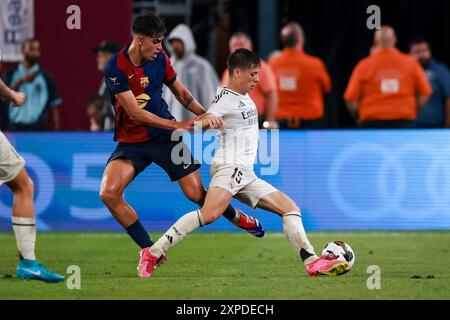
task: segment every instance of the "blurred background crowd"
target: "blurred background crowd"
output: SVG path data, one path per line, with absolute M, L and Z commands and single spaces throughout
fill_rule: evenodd
M 65 10 L 49 24 L 49 12 L 55 13 L 69 5 L 69 1 L 42 0 L 35 3 L 35 35 L 20 42 L 21 61 L 0 63 L 0 73 L 3 80 L 15 90 L 26 92 L 28 99 L 23 107 L 15 108 L 0 100 L 0 126 L 2 130 L 21 131 L 70 130 L 110 131 L 114 129 L 114 109 L 111 104 L 111 98 L 102 80 L 103 68 L 111 56 L 125 47 L 130 39 L 130 28 L 132 17 L 146 10 L 152 10 L 165 22 L 168 29 L 164 44 L 179 78 L 206 109 L 213 98 L 219 85 L 227 86 L 226 59 L 229 53 L 240 48 L 255 50 L 263 59 L 260 72 L 260 82 L 251 95 L 257 106 L 261 128 L 300 129 L 399 128 L 450 128 L 450 73 L 447 67 L 450 63 L 450 2 L 443 0 L 417 1 L 400 0 L 386 1 L 369 1 L 255 0 L 246 1 L 228 0 L 173 0 L 169 1 L 123 0 L 112 6 L 108 0 L 98 0 L 95 4 L 82 0 L 78 1 L 82 14 L 80 31 L 56 27 L 59 23 L 65 26 Z M 163 94 L 177 120 L 183 120 L 193 116 L 175 100 L 168 89 Z M 367 8 L 375 3 L 381 10 L 381 28 L 373 31 L 367 27 Z

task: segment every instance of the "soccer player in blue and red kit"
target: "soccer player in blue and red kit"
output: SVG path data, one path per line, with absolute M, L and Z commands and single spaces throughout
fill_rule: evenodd
M 169 88 L 181 104 L 198 116 L 204 114 L 205 110 L 192 96 L 188 89 L 177 79 L 168 57 L 162 49 L 162 42 L 166 29 L 161 20 L 151 13 L 146 13 L 135 18 L 132 25 L 133 37 L 131 44 L 111 58 L 105 68 L 105 82 L 112 96 L 112 100 L 115 107 L 115 135 L 114 140 L 119 142 L 108 161 L 102 179 L 100 197 L 115 218 L 126 230 L 129 235 L 142 249 L 150 247 L 153 243 L 140 221 L 136 212 L 123 198 L 124 190 L 134 178 L 153 162 L 165 170 L 172 181 L 178 181 L 180 187 L 187 198 L 201 206 L 205 199 L 206 194 L 198 170 L 200 165 L 195 163 L 190 153 L 190 163 L 175 164 L 171 158 L 172 149 L 181 142 L 171 140 L 172 130 L 192 130 L 195 118 L 178 123 L 168 110 L 168 106 L 162 98 L 163 83 Z M 264 236 L 264 229 L 258 220 L 243 213 L 239 210 L 229 206 L 223 215 L 235 225 L 258 237 Z M 186 146 L 183 152 L 190 152 Z M 213 127 L 221 123 L 212 123 Z

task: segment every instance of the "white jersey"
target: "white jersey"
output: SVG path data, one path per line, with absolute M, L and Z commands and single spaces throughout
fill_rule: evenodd
M 221 116 L 225 122 L 225 129 L 219 131 L 217 136 L 219 143 L 219 147 L 212 161 L 211 166 L 224 165 L 233 165 L 249 169 L 253 169 L 253 165 L 256 159 L 257 153 L 259 136 L 258 115 L 256 106 L 248 94 L 242 95 L 223 87 L 218 87 L 215 99 L 207 111 L 207 112 L 217 116 Z

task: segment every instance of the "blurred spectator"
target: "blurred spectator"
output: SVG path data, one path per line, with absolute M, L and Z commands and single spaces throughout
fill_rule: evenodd
M 89 130 L 93 132 L 104 131 L 105 126 L 104 121 L 105 123 L 106 119 L 103 112 L 104 105 L 104 101 L 102 96 L 97 94 L 91 97 L 90 97 L 86 104 L 85 109 L 90 122 Z
M 16 68 L 7 73 L 6 81 L 13 90 L 23 92 L 27 95 L 27 99 L 21 108 L 15 108 L 9 105 L 9 129 L 21 131 L 38 131 L 45 130 L 49 116 L 52 130 L 59 130 L 60 125 L 58 107 L 62 102 L 57 90 L 55 82 L 52 76 L 46 71 L 42 69 L 38 63 L 41 55 L 41 49 L 39 39 L 33 38 L 25 41 L 22 45 L 22 52 L 24 59 Z
M 302 27 L 297 23 L 290 23 L 281 30 L 281 39 L 284 48 L 282 52 L 274 56 L 269 60 L 269 64 L 275 74 L 278 88 L 279 107 L 278 107 L 277 118 L 281 128 L 286 129 L 291 128 L 316 129 L 324 127 L 324 106 L 323 95 L 330 92 L 331 88 L 331 81 L 325 66 L 319 58 L 306 54 L 303 49 L 304 45 L 304 33 Z
M 258 110 L 259 122 L 259 128 L 269 128 L 271 129 L 279 127 L 275 120 L 275 116 L 277 109 L 278 99 L 276 87 L 275 77 L 269 65 L 265 61 L 261 60 L 261 66 L 259 74 L 259 81 L 256 86 L 250 94 L 250 96 L 255 103 Z M 253 50 L 253 46 L 251 38 L 246 34 L 242 32 L 237 32 L 229 39 L 229 48 L 230 54 L 239 49 L 244 48 L 249 50 Z M 229 81 L 229 72 L 227 68 L 223 73 L 221 81 L 223 86 L 227 86 Z
M 89 117 L 91 123 L 90 128 L 91 131 L 110 131 L 114 129 L 114 108 L 112 104 L 110 92 L 107 89 L 105 82 L 102 80 L 98 93 L 98 97 L 101 99 L 100 101 L 96 100 L 96 103 L 100 103 L 100 110 L 97 110 L 95 118 L 96 119 L 95 123 L 100 126 L 99 130 L 93 130 L 93 118 Z M 112 56 L 114 54 L 120 51 L 120 46 L 113 41 L 105 40 L 100 43 L 98 47 L 92 50 L 97 54 L 97 67 L 100 72 L 104 73 L 104 68 L 106 64 Z M 92 103 L 91 98 L 88 103 Z
M 353 72 L 344 96 L 350 113 L 358 120 L 360 126 L 364 128 L 413 128 L 418 109 L 425 104 L 432 92 L 431 87 L 424 72 L 417 61 L 409 56 L 402 53 L 395 48 L 396 40 L 395 31 L 391 27 L 385 26 L 375 32 L 374 45 L 371 55 L 358 63 Z
M 171 61 L 174 69 L 177 74 L 177 78 L 181 81 L 204 108 L 207 109 L 214 98 L 219 81 L 216 72 L 209 62 L 195 53 L 196 49 L 196 44 L 192 32 L 188 26 L 184 24 L 180 24 L 172 30 L 168 37 L 168 48 L 171 53 Z M 187 109 L 182 106 L 170 90 L 164 90 L 163 97 L 169 107 L 169 111 L 179 122 L 196 116 Z
M 432 87 L 433 93 L 429 101 L 422 109 L 416 119 L 416 127 L 423 128 L 436 128 L 443 127 L 450 128 L 450 73 L 446 66 L 434 59 L 428 43 L 425 38 L 420 37 L 411 41 L 409 49 L 411 55 L 417 59 L 424 69 Z

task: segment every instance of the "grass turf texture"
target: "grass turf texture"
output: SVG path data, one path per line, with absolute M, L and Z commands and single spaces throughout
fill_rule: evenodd
M 356 264 L 348 274 L 342 276 L 312 278 L 308 277 L 298 257 L 282 234 L 268 234 L 262 239 L 256 239 L 244 233 L 196 233 L 191 235 L 169 252 L 168 262 L 156 270 L 152 279 L 144 280 L 137 277 L 136 266 L 138 259 L 138 247 L 123 233 L 39 233 L 37 241 L 37 257 L 51 270 L 69 276 L 65 273 L 68 266 L 77 264 L 81 269 L 81 290 L 69 290 L 65 284 L 48 284 L 37 281 L 25 281 L 14 278 L 17 256 L 15 240 L 12 233 L 0 233 L 0 299 L 296 299 L 450 299 L 450 260 L 448 250 L 450 232 L 373 232 L 331 233 L 309 233 L 310 238 L 318 253 L 327 242 L 340 239 L 349 243 L 355 251 Z M 378 265 L 381 270 L 381 290 L 368 290 L 366 283 L 369 276 L 366 272 L 369 265 Z M 154 240 L 160 234 L 152 234 Z

